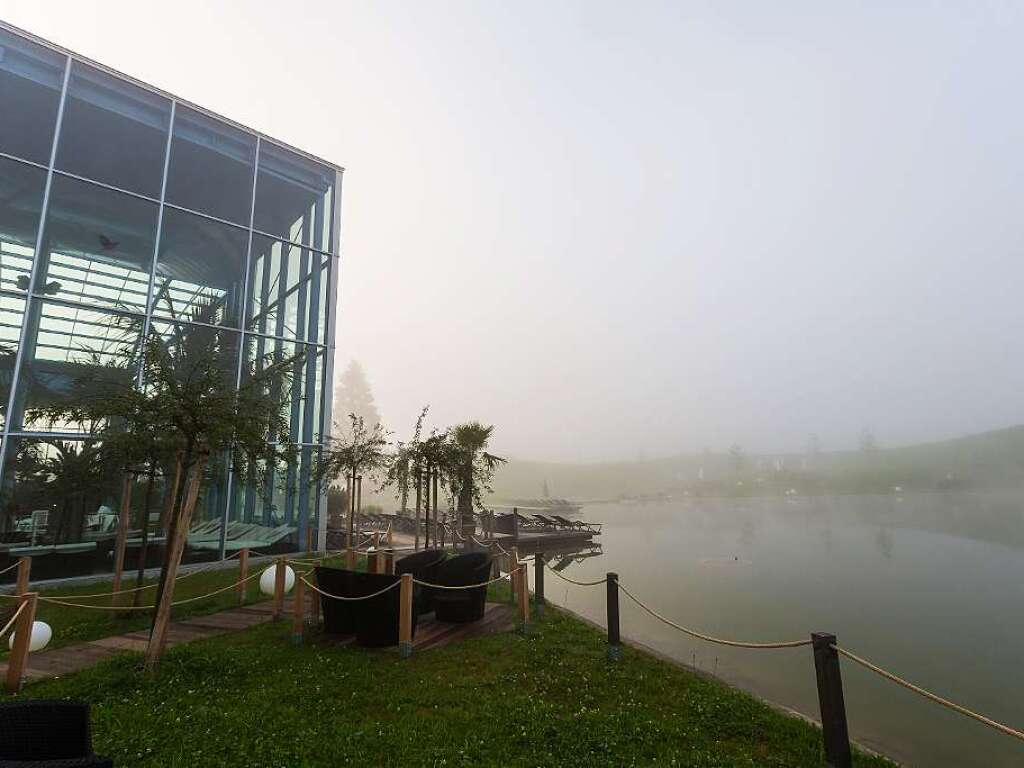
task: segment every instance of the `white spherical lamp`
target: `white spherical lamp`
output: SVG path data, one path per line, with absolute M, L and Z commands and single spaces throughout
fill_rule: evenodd
M 263 594 L 270 596 L 274 596 L 277 576 L 277 568 L 280 567 L 276 564 L 264 570 L 260 578 L 260 589 Z M 295 574 L 293 570 L 290 566 L 285 566 L 284 573 L 284 593 L 290 592 L 294 585 L 295 581 Z
M 39 651 L 47 646 L 52 637 L 52 628 L 46 622 L 38 621 L 34 621 L 32 627 L 29 645 L 29 652 L 35 652 Z M 16 633 L 11 633 L 9 640 L 9 648 L 13 649 Z

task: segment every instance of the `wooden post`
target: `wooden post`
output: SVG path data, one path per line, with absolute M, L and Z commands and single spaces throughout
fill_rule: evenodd
M 526 562 L 517 562 L 518 570 L 518 608 L 520 624 L 520 631 L 524 634 L 529 633 L 529 599 L 528 576 L 528 568 Z
M 618 589 L 618 574 L 610 571 L 606 576 L 607 602 L 607 659 L 614 662 L 622 658 L 620 630 L 619 596 Z
M 245 605 L 248 582 L 246 580 L 249 574 L 249 548 L 244 548 L 240 550 L 239 563 L 239 578 L 240 582 L 238 586 L 238 605 Z
M 275 588 L 273 602 L 273 618 L 278 619 L 282 613 L 285 590 L 285 582 L 287 558 L 283 556 L 277 560 L 275 567 Z
M 303 638 L 303 629 L 305 614 L 305 584 L 301 577 L 297 577 L 295 585 L 294 597 L 292 631 L 293 643 L 301 646 Z
M 383 572 L 386 574 L 393 575 L 395 568 L 395 560 L 393 548 L 388 547 L 384 552 L 384 568 Z
M 19 606 L 25 605 L 16 622 L 13 646 L 9 655 L 6 679 L 6 688 L 9 693 L 19 693 L 26 679 L 27 663 L 32 630 L 35 619 L 38 594 L 30 592 L 21 595 L 18 602 Z
M 545 562 L 543 553 L 538 552 L 535 556 L 535 598 L 536 608 L 538 616 L 542 615 L 545 603 L 544 586 L 544 580 Z
M 15 593 L 20 596 L 28 592 L 30 582 L 31 562 L 31 557 L 27 556 L 23 556 L 19 558 L 17 573 L 16 589 Z
M 834 648 L 836 644 L 836 636 L 830 633 L 811 633 L 815 666 L 826 764 L 830 768 L 851 768 L 852 761 L 838 653 Z
M 378 561 L 379 559 L 378 550 L 371 548 L 367 553 L 367 566 L 366 571 L 373 574 L 378 573 Z
M 312 591 L 311 597 L 312 601 L 312 623 L 314 627 L 318 627 L 320 623 L 321 601 L 321 597 L 318 592 Z M 316 567 L 322 567 L 322 560 L 318 559 L 316 562 Z
M 118 518 L 115 546 L 115 558 L 112 589 L 113 593 L 118 593 L 121 589 L 122 574 L 124 569 L 127 536 L 133 479 L 130 472 L 125 472 L 123 479 L 120 512 Z
M 519 520 L 518 511 L 516 507 L 513 507 L 512 513 L 513 521 L 513 538 L 517 540 L 518 536 Z
M 346 552 L 346 568 L 351 571 L 351 570 L 355 570 L 356 554 L 355 549 L 350 545 Z
M 313 544 L 314 526 L 308 524 L 306 527 L 306 552 L 307 556 L 311 556 L 315 550 L 314 549 Z
M 518 549 L 514 546 L 507 557 L 508 563 L 508 572 L 510 576 L 509 582 L 510 586 L 510 601 L 512 605 L 516 605 L 516 595 L 518 588 L 517 579 L 515 575 L 518 562 Z
M 425 540 L 425 549 L 430 549 L 432 544 L 436 547 L 436 541 L 432 535 L 434 532 L 432 525 L 430 509 L 430 469 L 429 464 L 425 467 L 424 476 L 424 522 L 425 528 L 424 532 Z
M 414 590 L 413 577 L 411 573 L 406 573 L 401 575 L 400 586 L 399 646 L 400 654 L 404 659 L 412 655 L 412 642 L 413 602 Z
M 393 547 L 394 541 L 393 525 L 393 521 L 389 524 L 386 536 L 386 542 L 389 548 Z

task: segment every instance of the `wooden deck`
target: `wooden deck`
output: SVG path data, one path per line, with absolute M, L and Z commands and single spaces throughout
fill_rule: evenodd
M 144 652 L 148 639 L 148 629 L 76 644 L 29 655 L 27 677 L 34 680 L 60 677 L 77 672 L 124 652 Z M 431 615 L 420 617 L 413 645 L 415 652 L 425 651 L 477 636 L 513 631 L 515 624 L 515 611 L 509 604 L 487 603 L 484 620 L 470 624 L 455 625 L 439 622 Z M 267 601 L 172 623 L 168 633 L 168 647 L 248 629 L 272 620 L 272 602 Z M 292 618 L 293 602 L 289 597 L 285 602 L 282 620 L 290 622 Z M 354 637 L 339 638 L 339 644 L 353 644 Z M 0 664 L 0 674 L 6 674 L 6 662 Z M 397 647 L 386 650 L 398 651 Z

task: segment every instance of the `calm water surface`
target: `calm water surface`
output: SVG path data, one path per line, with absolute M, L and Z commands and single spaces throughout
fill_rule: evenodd
M 760 641 L 797 639 L 815 631 L 835 632 L 841 645 L 935 692 L 1020 729 L 1024 721 L 1024 497 L 1001 494 L 936 494 L 898 497 L 861 496 L 778 499 L 698 499 L 658 503 L 588 505 L 583 516 L 603 523 L 603 556 L 576 563 L 563 572 L 576 579 L 598 578 L 610 569 L 619 572 L 621 582 L 659 612 L 684 625 L 727 638 Z M 1024 744 L 931 703 L 844 660 L 842 669 L 850 727 L 854 738 L 906 764 L 916 766 L 1024 766 Z M 622 595 L 622 633 L 775 702 L 818 718 L 812 650 L 738 650 L 692 640 L 651 618 Z M 604 587 L 579 588 L 548 574 L 547 598 L 604 624 Z

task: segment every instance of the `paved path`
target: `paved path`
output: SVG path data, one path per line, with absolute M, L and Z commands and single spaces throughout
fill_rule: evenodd
M 148 641 L 148 629 L 86 642 L 78 643 L 29 655 L 27 676 L 32 680 L 60 677 L 77 672 L 126 651 L 144 652 Z M 168 632 L 168 647 L 247 629 L 272 620 L 272 600 L 174 622 Z M 437 622 L 432 615 L 420 617 L 414 642 L 414 651 L 426 650 L 475 636 L 510 631 L 514 628 L 515 612 L 508 604 L 488 603 L 484 619 L 471 624 L 456 625 Z M 293 601 L 286 597 L 282 613 L 283 620 L 292 621 Z M 0 663 L 0 675 L 6 674 L 6 663 Z M 340 638 L 341 643 L 352 643 L 353 637 Z

